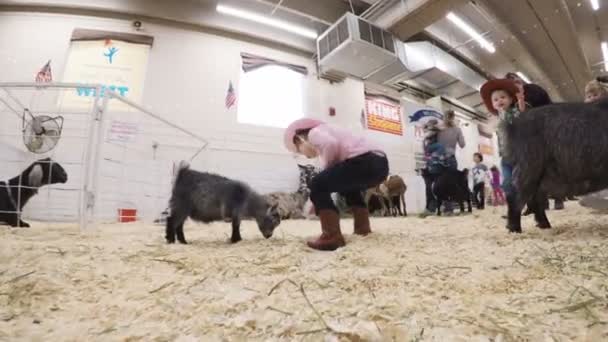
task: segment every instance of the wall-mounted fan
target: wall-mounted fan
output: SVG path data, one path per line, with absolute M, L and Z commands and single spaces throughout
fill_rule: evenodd
M 34 153 L 39 154 L 45 153 L 55 148 L 60 138 L 64 120 L 62 116 L 52 117 L 45 115 L 39 115 L 35 116 L 26 108 L 23 113 L 23 141 L 28 150 Z

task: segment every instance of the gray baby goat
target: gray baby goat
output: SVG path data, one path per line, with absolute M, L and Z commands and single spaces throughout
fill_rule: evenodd
M 270 238 L 274 230 L 280 223 L 280 217 L 276 205 L 272 206 L 267 203 L 264 198 L 251 189 L 247 184 L 214 174 L 192 170 L 187 163 L 182 162 L 178 170 L 170 202 L 170 215 L 167 219 L 166 230 L 166 239 L 168 243 L 174 243 L 176 239 L 182 244 L 186 244 L 183 228 L 185 220 L 189 217 L 194 220 L 206 223 L 223 220 L 232 222 L 232 231 L 231 242 L 235 243 L 241 240 L 240 229 L 240 223 L 243 218 L 254 218 L 257 222 L 260 231 L 265 238 Z

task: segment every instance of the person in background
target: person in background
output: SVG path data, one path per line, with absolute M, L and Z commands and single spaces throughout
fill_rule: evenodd
M 552 101 L 546 90 L 537 84 L 529 83 L 525 81 L 515 73 L 510 72 L 505 75 L 505 78 L 513 81 L 523 95 L 523 100 L 526 108 L 534 108 L 552 104 Z M 564 209 L 564 199 L 555 199 L 554 208 L 558 210 Z M 547 209 L 549 208 L 548 198 L 544 204 Z M 529 215 L 531 212 L 528 208 L 523 215 Z
M 599 82 L 604 78 L 600 77 L 596 79 L 591 81 L 586 85 L 585 90 L 585 101 L 587 103 L 596 101 L 604 97 L 608 97 L 608 77 L 607 75 L 605 82 Z
M 455 113 L 453 110 L 447 110 L 444 115 L 444 122 L 438 134 L 438 143 L 444 147 L 446 155 L 447 168 L 452 169 L 458 169 L 458 166 L 456 156 L 456 145 L 463 149 L 466 145 L 463 133 L 460 127 L 457 125 Z M 453 203 L 449 201 L 445 203 L 445 213 L 449 215 L 453 212 Z
M 501 177 L 500 172 L 495 165 L 490 168 L 491 174 L 491 182 L 493 202 L 493 206 L 503 205 L 505 200 L 504 195 L 501 184 Z
M 424 125 L 425 137 L 423 143 L 424 158 L 426 164 L 421 173 L 425 182 L 426 194 L 426 211 L 423 216 L 435 214 L 437 202 L 432 191 L 432 185 L 439 176 L 448 166 L 448 161 L 447 154 L 443 145 L 439 143 L 438 138 L 440 131 L 439 122 L 435 119 L 431 119 Z
M 437 138 L 439 143 L 444 147 L 448 158 L 448 167 L 455 169 L 458 168 L 456 157 L 456 148 L 457 144 L 460 148 L 464 148 L 466 144 L 463 133 L 460 127 L 457 126 L 455 112 L 449 109 L 445 114 L 445 119 Z
M 506 130 L 520 114 L 526 109 L 523 94 L 513 81 L 509 79 L 492 79 L 483 84 L 480 90 L 481 96 L 488 111 L 498 117 L 497 133 L 499 152 L 501 158 L 502 178 L 503 176 L 502 188 L 506 195 L 506 199 L 509 203 L 509 216 L 514 215 L 512 211 L 516 207 L 517 193 L 512 183 L 513 166 L 512 162 L 505 157 L 503 151 L 505 143 L 504 140 L 506 134 Z M 500 180 L 495 178 L 496 175 L 500 176 L 497 169 L 494 166 L 492 184 L 495 191 L 495 199 L 501 200 L 502 191 L 496 191 Z
M 483 165 L 483 156 L 479 153 L 474 153 L 473 158 L 475 165 L 472 169 L 473 181 L 473 199 L 476 204 L 478 209 L 483 210 L 485 207 L 485 182 L 487 175 L 488 169 L 484 163 Z
M 339 212 L 331 198 L 331 193 L 339 193 L 345 198 L 347 205 L 352 208 L 354 220 L 354 233 L 363 236 L 371 233 L 368 209 L 363 197 L 363 192 L 382 183 L 388 176 L 389 166 L 386 154 L 363 137 L 357 136 L 347 130 L 329 125 L 319 120 L 308 118 L 304 118 L 295 121 L 289 125 L 284 134 L 284 145 L 291 152 L 301 154 L 309 158 L 321 157 L 323 171 L 310 180 L 310 198 L 320 219 L 322 233 L 320 237 L 315 240 L 308 241 L 308 246 L 314 249 L 328 251 L 335 250 L 345 245 L 345 241 L 341 232 Z

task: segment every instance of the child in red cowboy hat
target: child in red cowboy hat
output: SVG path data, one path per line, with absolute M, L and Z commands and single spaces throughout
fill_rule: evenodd
M 310 185 L 310 198 L 320 219 L 322 232 L 321 236 L 315 240 L 308 241 L 308 247 L 319 250 L 334 250 L 345 245 L 345 241 L 340 230 L 338 210 L 331 198 L 331 193 L 340 193 L 352 209 L 354 220 L 354 233 L 360 235 L 366 235 L 371 232 L 369 220 L 369 213 L 362 192 L 383 182 L 388 176 L 388 161 L 385 153 L 375 147 L 364 138 L 356 136 L 346 130 L 331 126 L 319 120 L 307 118 L 294 121 L 286 130 L 284 136 L 284 144 L 289 151 L 304 155 L 309 158 L 320 157 L 323 165 L 323 171 L 313 178 Z
M 480 89 L 481 96 L 488 110 L 493 114 L 497 115 L 499 119 L 497 129 L 497 133 L 499 145 L 499 155 L 503 156 L 504 139 L 506 127 L 526 109 L 524 94 L 514 81 L 510 79 L 496 79 L 486 82 Z M 514 187 L 512 185 L 512 177 L 513 167 L 512 163 L 503 157 L 501 161 L 502 174 L 503 178 L 502 187 L 506 195 L 507 202 L 510 204 L 508 209 L 515 208 L 516 194 Z M 516 215 L 510 212 L 509 215 Z

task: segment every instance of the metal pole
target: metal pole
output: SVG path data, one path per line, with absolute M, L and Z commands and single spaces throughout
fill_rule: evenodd
M 89 135 L 87 140 L 86 153 L 83 168 L 83 182 L 80 197 L 80 229 L 84 231 L 86 229 L 88 222 L 89 206 L 95 206 L 94 202 L 95 198 L 91 198 L 90 184 L 91 180 L 91 166 L 93 155 L 93 150 L 94 144 L 93 142 L 98 124 L 99 118 L 101 115 L 101 108 L 99 108 L 99 98 L 101 86 L 97 86 L 96 90 L 96 94 L 90 114 L 90 120 Z
M 93 200 L 94 198 L 93 206 L 91 211 L 94 219 L 98 218 L 99 204 L 98 206 L 100 196 L 99 195 L 99 170 L 102 157 L 105 129 L 105 114 L 108 108 L 108 104 L 111 96 L 105 90 L 102 103 L 99 109 L 97 119 L 98 124 L 97 127 L 97 140 L 93 165 L 92 179 L 93 183 L 92 188 Z M 94 221 L 96 227 L 98 221 Z

